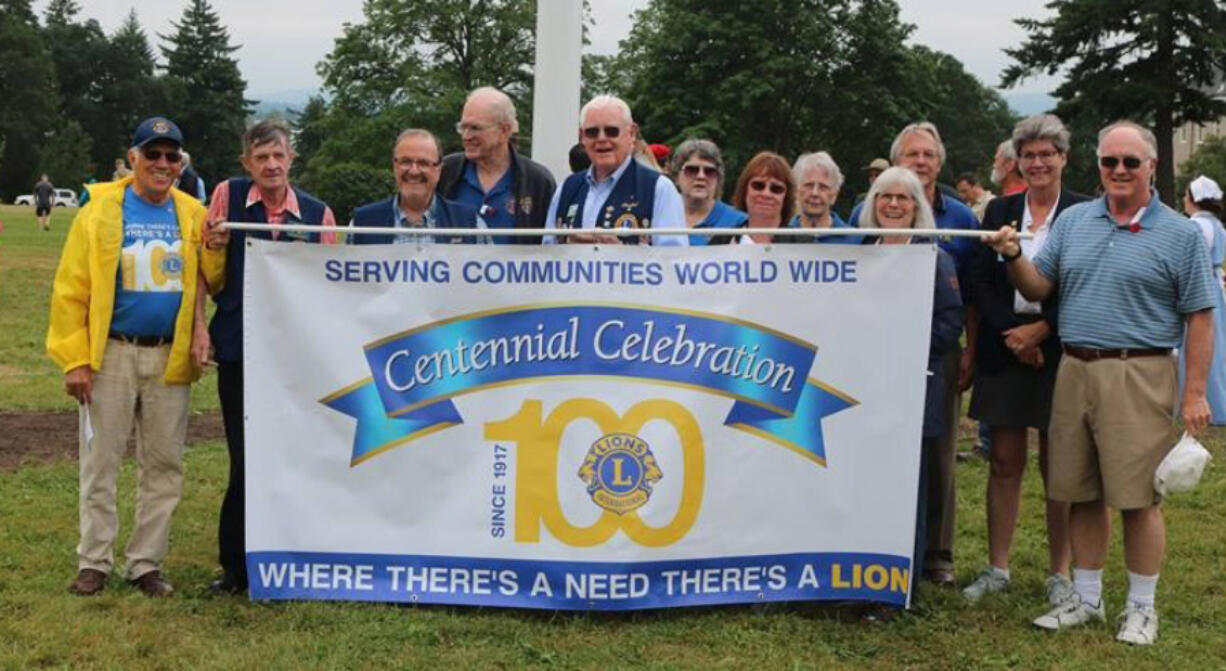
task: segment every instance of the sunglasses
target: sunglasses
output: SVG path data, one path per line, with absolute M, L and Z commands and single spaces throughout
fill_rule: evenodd
M 712 166 L 693 164 L 687 164 L 682 167 L 683 174 L 691 178 L 695 178 L 701 175 L 710 178 L 714 178 L 718 176 L 718 169 Z
M 1137 170 L 1142 164 L 1142 159 L 1132 156 L 1119 157 L 1113 156 L 1101 156 L 1098 161 L 1102 167 L 1110 170 L 1114 169 L 1122 162 L 1125 168 L 1129 170 Z
M 765 180 L 751 180 L 749 183 L 749 188 L 754 191 L 763 191 L 769 189 L 770 193 L 777 195 L 785 194 L 787 190 L 786 186 L 777 182 L 768 182 Z
M 600 137 L 602 130 L 605 138 L 614 139 L 618 138 L 621 132 L 621 128 L 617 126 L 593 126 L 583 128 L 582 132 L 585 138 L 592 139 L 596 139 Z
M 142 148 L 141 153 L 144 158 L 151 162 L 155 162 L 164 157 L 169 164 L 177 164 L 181 162 L 182 158 L 181 152 L 177 150 L 163 150 L 152 148 Z

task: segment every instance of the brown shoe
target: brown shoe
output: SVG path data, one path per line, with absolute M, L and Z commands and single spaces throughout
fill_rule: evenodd
M 171 596 L 174 591 L 173 586 L 163 578 L 158 570 L 152 570 L 128 582 L 147 596 L 153 598 L 162 598 Z
M 104 590 L 107 574 L 97 569 L 85 568 L 80 570 L 75 580 L 72 581 L 68 587 L 68 591 L 73 594 L 80 596 L 92 596 Z

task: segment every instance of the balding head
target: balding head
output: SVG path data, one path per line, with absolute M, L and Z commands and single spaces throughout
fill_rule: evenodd
M 490 163 L 497 165 L 505 160 L 509 154 L 510 138 L 518 129 L 514 104 L 510 97 L 501 91 L 491 87 L 482 87 L 471 92 L 467 97 L 457 129 L 461 137 L 466 158 L 479 164 Z

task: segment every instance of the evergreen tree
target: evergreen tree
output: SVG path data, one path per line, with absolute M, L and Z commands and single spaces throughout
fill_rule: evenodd
M 93 155 L 99 166 L 95 175 L 101 179 L 109 178 L 115 158 L 121 157 L 130 144 L 132 132 L 142 119 L 157 114 L 166 114 L 167 96 L 164 84 L 155 72 L 156 64 L 153 51 L 136 15 L 135 10 L 131 10 L 124 22 L 110 38 L 104 60 L 98 67 L 101 96 L 100 105 L 104 111 L 103 120 L 94 134 L 95 147 Z
M 74 146 L 73 154 L 84 162 L 71 172 L 89 173 L 104 163 L 112 152 L 105 144 L 109 134 L 106 128 L 111 124 L 108 112 L 101 104 L 107 76 L 100 68 L 106 61 L 108 41 L 98 22 L 92 19 L 82 22 L 77 18 L 81 8 L 72 0 L 51 0 L 44 14 L 45 26 L 43 36 L 49 51 L 59 85 L 60 113 L 61 119 L 54 125 L 64 138 L 70 138 L 73 143 L 84 142 L 84 146 Z M 56 160 L 57 166 L 67 166 L 60 156 Z M 56 144 L 64 144 L 69 141 L 61 138 Z M 69 129 L 70 124 L 76 124 L 75 128 Z
M 1173 130 L 1187 121 L 1201 123 L 1226 115 L 1226 102 L 1215 100 L 1206 92 L 1214 77 L 1214 69 L 1226 70 L 1226 4 L 1221 0 L 1053 0 L 1046 6 L 1056 14 L 1048 20 L 1020 19 L 1014 21 L 1029 34 L 1026 43 L 1006 51 L 1015 62 L 1006 70 L 1001 84 L 1012 87 L 1033 74 L 1068 72 L 1064 81 L 1053 93 L 1060 101 L 1056 112 L 1080 128 L 1101 127 L 1121 117 L 1151 125 L 1158 141 L 1159 162 L 1156 185 L 1163 201 L 1174 204 Z
M 4 145 L 0 159 L 0 197 L 8 199 L 29 191 L 37 175 L 40 155 L 46 132 L 55 126 L 58 104 L 55 74 L 29 0 L 0 0 L 0 144 Z
M 228 32 L 207 0 L 192 0 L 179 21 L 172 24 L 176 31 L 170 36 L 162 35 L 167 85 L 170 102 L 166 115 L 176 122 L 184 134 L 186 147 L 191 152 L 196 170 L 209 181 L 217 181 L 237 172 L 241 138 L 250 109 L 244 95 L 246 84 L 232 55 L 239 47 L 230 45 Z

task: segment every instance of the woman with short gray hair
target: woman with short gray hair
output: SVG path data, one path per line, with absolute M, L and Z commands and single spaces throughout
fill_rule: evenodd
M 723 159 L 720 150 L 714 142 L 704 139 L 688 139 L 676 148 L 670 164 L 670 172 L 681 193 L 684 204 L 687 227 L 692 228 L 742 228 L 747 220 L 746 214 L 720 201 L 725 176 Z M 710 244 L 713 236 L 703 235 L 689 235 L 690 246 L 701 246 Z

